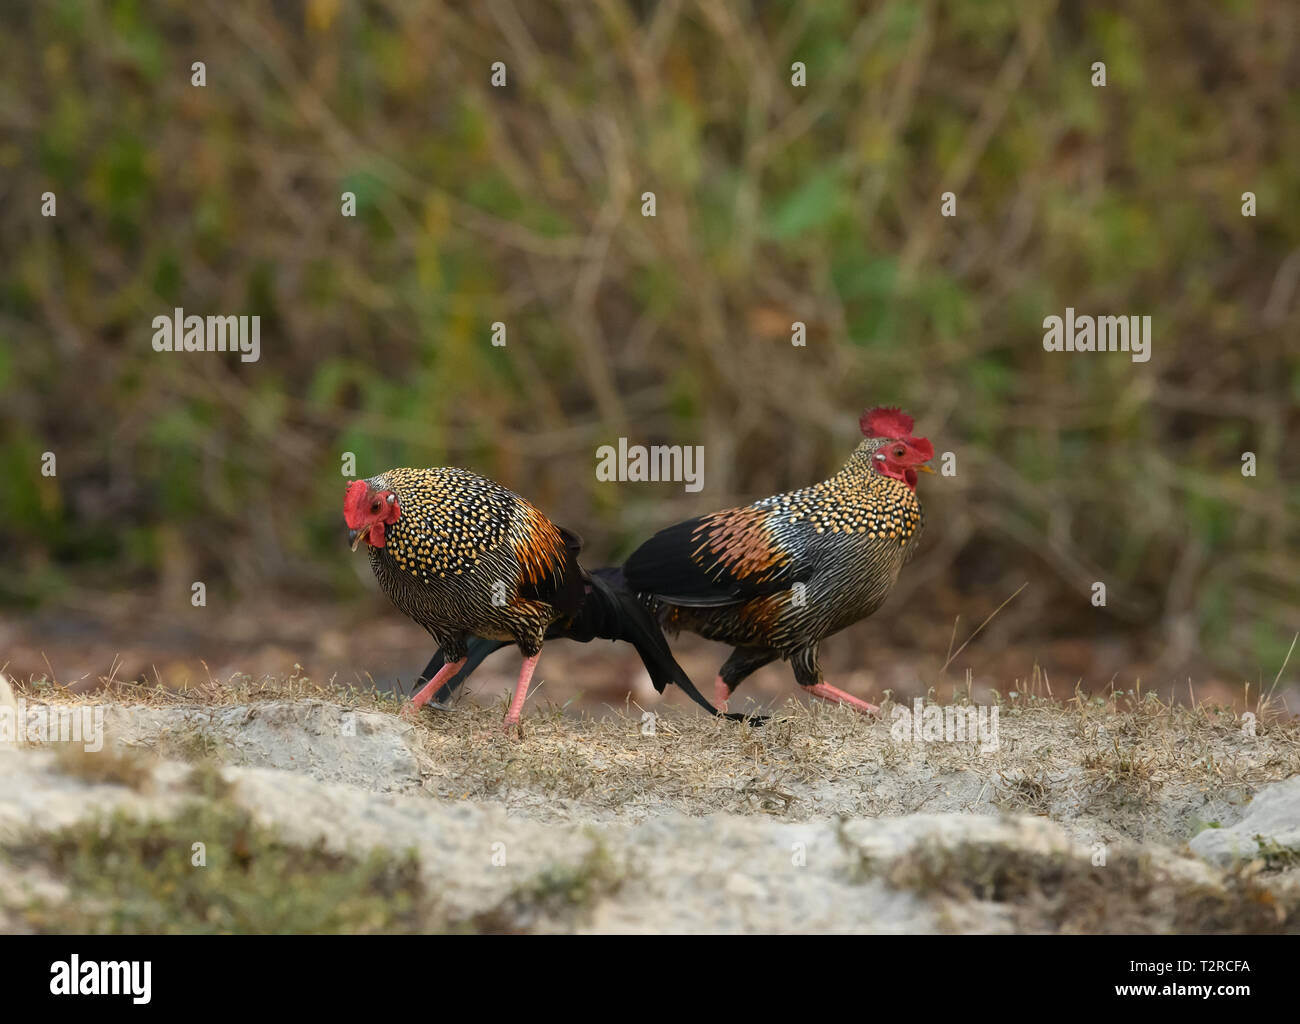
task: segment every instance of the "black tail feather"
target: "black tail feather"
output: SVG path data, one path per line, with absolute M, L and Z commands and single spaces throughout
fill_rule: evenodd
M 701 694 L 673 656 L 657 619 L 627 586 L 620 567 L 594 569 L 588 573 L 591 589 L 578 618 L 587 616 L 598 637 L 630 642 L 639 654 L 657 691 L 662 693 L 668 682 L 673 682 L 693 701 L 713 715 L 733 720 L 747 720 L 760 725 L 766 717 L 721 712 Z
M 590 630 L 593 636 L 630 642 L 638 652 L 656 690 L 662 694 L 669 682 L 674 682 L 696 703 L 714 715 L 720 713 L 699 691 L 674 659 L 658 624 L 630 591 L 618 585 L 622 575 L 616 570 L 598 570 L 589 574 L 591 590 L 572 626 L 574 633 Z
M 657 691 L 662 693 L 669 682 L 673 682 L 693 701 L 712 715 L 723 715 L 698 690 L 674 658 L 657 621 L 626 586 L 620 568 L 604 568 L 585 573 L 586 595 L 577 613 L 567 620 L 557 621 L 547 633 L 547 638 L 566 638 L 586 643 L 596 638 L 628 642 L 636 649 Z M 465 665 L 439 689 L 433 699 L 444 705 L 484 659 L 508 643 L 473 636 L 467 639 L 468 655 Z M 421 675 L 421 684 L 429 679 L 446 663 L 439 648 Z M 746 720 L 760 725 L 764 718 L 728 712 L 723 716 L 730 720 Z

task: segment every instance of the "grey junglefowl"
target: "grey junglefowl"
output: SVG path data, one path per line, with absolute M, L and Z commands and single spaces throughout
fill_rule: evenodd
M 529 502 L 494 482 L 459 468 L 397 469 L 347 483 L 344 516 L 353 550 L 365 542 L 377 582 L 399 610 L 427 630 L 440 646 L 426 673 L 429 681 L 413 698 L 407 710 L 414 713 L 455 676 L 460 681 L 489 653 L 512 643 L 525 657 L 504 725 L 507 732 L 517 725 L 544 641 L 560 636 L 585 642 L 598 637 L 633 643 L 659 692 L 672 680 L 711 714 L 719 714 L 697 690 L 673 658 L 657 621 L 628 590 L 613 587 L 601 573 L 590 574 L 577 562 L 581 539 L 553 523 Z
M 859 424 L 864 437 L 840 471 L 819 484 L 688 520 L 662 530 L 636 549 L 623 566 L 624 581 L 656 614 L 669 633 L 684 629 L 735 647 L 715 681 L 715 703 L 724 710 L 734 689 L 752 672 L 780 657 L 791 663 L 796 682 L 815 696 L 873 714 L 878 708 L 825 682 L 817 658 L 821 640 L 873 614 L 889 596 L 903 567 L 915 554 L 925 519 L 916 492 L 918 472 L 934 472 L 925 464 L 935 456 L 930 441 L 912 435 L 914 420 L 896 409 L 876 408 L 862 414 Z

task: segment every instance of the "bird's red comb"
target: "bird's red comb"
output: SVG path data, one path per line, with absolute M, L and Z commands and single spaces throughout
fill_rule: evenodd
M 359 529 L 363 523 L 365 515 L 365 502 L 370 489 L 365 480 L 356 480 L 349 483 L 345 492 L 344 509 L 345 520 L 349 529 Z
M 898 408 L 877 407 L 864 413 L 860 418 L 860 428 L 866 437 L 883 437 L 893 439 L 903 439 L 911 436 L 914 424 L 913 418 L 901 412 Z

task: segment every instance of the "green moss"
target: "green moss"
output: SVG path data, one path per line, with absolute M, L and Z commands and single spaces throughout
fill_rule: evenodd
M 623 883 L 623 875 L 600 839 L 593 839 L 592 844 L 579 862 L 552 864 L 531 880 L 515 889 L 507 901 L 553 916 L 569 916 L 589 910 L 599 900 L 617 891 Z
M 151 768 L 148 760 L 135 752 L 123 751 L 107 746 L 96 752 L 86 751 L 83 746 L 73 743 L 60 743 L 54 745 L 56 760 L 60 771 L 94 783 L 119 784 L 135 789 L 142 789 L 151 777 Z
M 221 763 L 213 758 L 205 758 L 194 765 L 186 780 L 187 788 L 196 795 L 210 799 L 219 799 L 228 795 L 233 788 L 233 784 L 227 782 L 223 776 Z
M 169 733 L 163 740 L 159 747 L 159 754 L 167 759 L 178 760 L 196 765 L 208 762 L 218 762 L 226 760 L 225 753 L 225 746 L 210 729 L 201 724 L 193 723 L 186 727 Z
M 252 821 L 248 813 L 227 803 L 192 804 L 171 821 L 141 821 L 119 814 L 100 822 L 82 823 L 8 849 L 7 858 L 18 867 L 40 867 L 68 886 L 69 898 L 53 904 L 38 900 L 20 911 L 26 924 L 39 932 L 111 934 L 166 933 L 378 933 L 441 930 L 447 926 L 421 881 L 417 857 L 377 851 L 361 858 L 327 850 L 322 843 L 300 847 Z
M 499 903 L 469 915 L 449 914 L 423 883 L 417 854 L 375 850 L 360 856 L 288 841 L 276 830 L 258 825 L 245 810 L 221 798 L 189 804 L 169 820 L 141 820 L 121 813 L 34 837 L 0 850 L 0 861 L 22 870 L 40 870 L 67 887 L 66 898 L 5 907 L 36 932 L 63 934 L 111 934 L 522 933 L 542 922 L 573 923 L 622 885 L 624 874 L 597 836 L 578 861 L 553 864 L 511 890 Z M 187 780 L 190 788 L 207 796 L 223 796 L 229 789 L 214 761 L 198 764 Z
M 934 900 L 981 900 L 1002 904 L 1022 928 L 1041 928 L 1045 919 L 1055 931 L 1078 933 L 1141 933 L 1164 932 L 1207 934 L 1294 933 L 1300 930 L 1300 898 L 1293 892 L 1282 896 L 1259 885 L 1247 870 L 1226 875 L 1222 886 L 1198 883 L 1165 871 L 1145 855 L 1115 850 L 1101 867 L 1067 852 L 1038 853 L 997 844 L 970 842 L 951 845 L 924 842 L 888 871 L 887 882 Z
M 1281 870 L 1300 865 L 1300 850 L 1290 847 L 1283 846 L 1274 840 L 1257 834 L 1253 838 L 1259 845 L 1258 859 L 1262 861 L 1266 870 Z
M 623 884 L 627 873 L 611 856 L 607 848 L 597 835 L 589 833 L 592 843 L 579 861 L 550 864 L 535 876 L 517 886 L 496 906 L 476 915 L 470 923 L 472 930 L 491 933 L 526 933 L 541 921 L 570 925 L 586 917 L 600 900 L 617 892 Z

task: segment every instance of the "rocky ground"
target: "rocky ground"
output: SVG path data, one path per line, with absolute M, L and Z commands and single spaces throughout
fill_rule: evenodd
M 589 718 L 530 703 L 522 741 L 500 733 L 500 709 L 464 705 L 407 722 L 383 695 L 321 690 L 303 679 L 241 680 L 182 696 L 142 691 L 76 698 L 55 690 L 16 688 L 0 701 L 84 712 L 103 707 L 103 750 L 65 742 L 0 743 L 0 931 L 672 931 L 709 932 L 1300 931 L 1300 724 L 1265 714 L 1244 722 L 1228 709 L 1172 707 L 1140 693 L 1066 702 L 1020 698 L 999 705 L 996 735 L 950 741 L 901 723 L 890 705 L 876 722 L 837 708 L 789 703 L 762 727 L 721 722 L 675 707 L 655 716 L 634 707 Z

